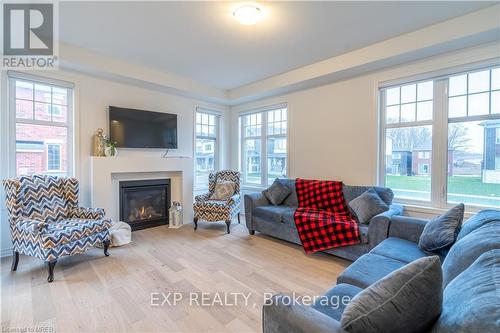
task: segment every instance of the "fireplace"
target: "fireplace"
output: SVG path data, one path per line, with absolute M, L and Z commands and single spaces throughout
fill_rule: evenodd
M 150 180 L 124 181 L 119 181 L 119 200 L 120 208 L 119 210 L 120 220 L 130 224 L 133 231 L 156 226 L 168 224 L 168 210 L 170 207 L 170 179 L 152 179 Z

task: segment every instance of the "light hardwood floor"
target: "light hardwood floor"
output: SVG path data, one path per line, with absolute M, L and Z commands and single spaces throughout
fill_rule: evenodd
M 47 327 L 56 332 L 116 332 L 120 331 L 159 332 L 261 332 L 261 307 L 265 293 L 296 293 L 302 295 L 318 295 L 333 285 L 338 275 L 350 262 L 325 254 L 305 255 L 300 247 L 261 235 L 249 236 L 246 227 L 233 222 L 230 236 L 225 233 L 225 223 L 199 223 L 198 230 L 194 231 L 192 225 L 186 225 L 177 230 L 160 227 L 134 232 L 133 243 L 123 247 L 110 249 L 110 257 L 104 257 L 101 249 L 92 249 L 85 254 L 61 259 L 56 266 L 54 283 L 47 283 L 47 267 L 37 259 L 21 256 L 17 272 L 10 272 L 11 257 L 1 260 L 1 328 Z M 248 306 L 244 306 L 241 297 L 239 306 L 190 306 L 188 296 L 190 292 L 229 293 L 240 292 L 251 293 Z M 183 292 L 184 299 L 175 306 L 151 306 L 151 293 Z M 213 301 L 216 294 L 210 294 Z

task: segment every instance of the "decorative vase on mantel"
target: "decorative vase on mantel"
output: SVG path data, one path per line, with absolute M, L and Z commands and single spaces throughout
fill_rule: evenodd
M 116 147 L 111 146 L 107 146 L 104 151 L 106 157 L 115 157 L 117 155 L 117 151 Z

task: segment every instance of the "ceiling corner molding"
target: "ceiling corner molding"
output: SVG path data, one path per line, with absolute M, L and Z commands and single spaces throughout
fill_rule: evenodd
M 253 83 L 229 90 L 228 93 L 231 106 L 322 85 L 362 74 L 437 55 L 483 44 L 500 41 L 500 5 L 495 5 L 490 7 L 404 34 L 337 56 Z
M 190 79 L 181 76 L 126 62 L 119 59 L 102 55 L 76 46 L 61 42 L 59 46 L 60 54 L 60 68 L 63 70 L 73 71 L 115 81 L 182 96 L 212 103 L 216 103 L 224 105 L 228 105 L 228 98 L 227 91 L 202 84 Z

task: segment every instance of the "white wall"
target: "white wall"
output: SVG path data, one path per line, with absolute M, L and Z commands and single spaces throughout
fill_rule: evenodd
M 486 60 L 500 57 L 500 44 L 495 43 L 435 57 L 386 70 L 360 76 L 318 87 L 288 94 L 284 96 L 233 107 L 233 128 L 237 128 L 238 116 L 239 112 L 269 105 L 286 102 L 288 106 L 289 118 L 289 176 L 293 178 L 297 177 L 323 179 L 338 179 L 350 184 L 377 184 L 378 119 L 379 120 L 377 103 L 378 87 L 381 82 L 390 81 Z M 238 145 L 233 145 L 232 154 L 233 167 L 238 167 Z M 232 142 L 237 142 L 238 134 L 234 131 Z
M 194 113 L 197 105 L 222 111 L 221 160 L 220 164 L 223 168 L 228 165 L 229 157 L 228 130 L 230 120 L 228 107 L 210 104 L 192 99 L 158 91 L 106 80 L 71 72 L 58 71 L 56 72 L 40 72 L 36 75 L 68 81 L 75 84 L 75 130 L 76 175 L 79 179 L 81 184 L 80 195 L 81 205 L 90 205 L 89 160 L 93 150 L 93 136 L 97 128 L 107 129 L 107 107 L 111 105 L 173 113 L 178 114 L 178 149 L 169 151 L 169 155 L 193 157 L 194 141 Z M 1 166 L 0 170 L 2 179 L 9 177 L 7 152 L 9 137 L 7 122 L 7 76 L 3 70 L 0 85 L 1 90 L 0 145 Z M 0 225 L 1 239 L 1 255 L 8 254 L 11 247 L 10 233 L 3 200 L 3 193 L 0 193 L 2 197 L 1 205 L 2 209 Z M 159 158 L 164 154 L 164 150 L 119 149 L 119 155 L 140 158 L 144 156 L 155 156 Z

